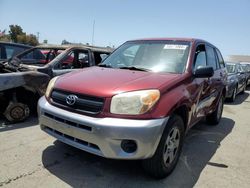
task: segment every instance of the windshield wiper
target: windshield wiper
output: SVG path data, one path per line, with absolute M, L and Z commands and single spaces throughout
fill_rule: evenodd
M 128 66 L 126 67 L 120 67 L 118 68 L 122 69 L 135 70 L 148 72 L 152 70 L 144 68 L 132 66 Z
M 98 66 L 100 67 L 113 68 L 111 65 L 103 64 L 99 64 Z

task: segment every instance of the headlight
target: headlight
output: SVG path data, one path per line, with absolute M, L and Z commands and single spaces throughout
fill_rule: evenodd
M 142 91 L 138 91 L 123 93 L 116 95 L 112 98 L 111 103 L 110 112 L 114 114 L 119 114 L 134 115 L 143 114 L 150 110 L 159 99 L 160 98 L 160 94 L 159 90 L 140 90 Z
M 55 77 L 52 79 L 50 81 L 48 85 L 46 90 L 45 97 L 48 98 L 50 94 L 52 89 L 53 89 L 55 83 L 58 77 L 59 76 Z

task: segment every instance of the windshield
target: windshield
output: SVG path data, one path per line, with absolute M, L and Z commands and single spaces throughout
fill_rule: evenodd
M 247 64 L 241 64 L 243 70 L 247 71 L 246 72 L 250 71 L 250 66 Z
M 134 41 L 132 42 L 126 42 L 120 47 L 104 61 L 101 65 L 102 66 L 110 67 L 115 68 L 127 68 L 133 70 L 140 70 L 157 72 L 178 73 L 183 73 L 185 69 L 189 53 L 190 46 L 189 42 L 165 41 Z
M 226 64 L 226 66 L 228 73 L 235 73 L 236 71 L 236 65 L 234 64 Z

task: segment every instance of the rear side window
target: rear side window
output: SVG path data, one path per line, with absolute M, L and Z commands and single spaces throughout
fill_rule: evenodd
M 213 48 L 209 46 L 206 46 L 207 58 L 207 62 L 208 66 L 214 67 L 213 68 L 215 71 L 217 69 L 216 60 L 215 54 Z
M 219 50 L 217 49 L 215 49 L 216 51 L 219 62 L 221 68 L 225 67 L 225 64 L 222 56 Z

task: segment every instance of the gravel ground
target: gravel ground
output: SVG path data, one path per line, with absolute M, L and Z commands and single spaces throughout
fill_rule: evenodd
M 0 118 L 0 187 L 61 187 L 127 187 L 153 187 L 157 188 L 164 187 L 235 187 L 248 188 L 250 183 L 250 93 L 248 89 L 244 95 L 238 95 L 235 103 L 226 103 L 224 107 L 223 117 L 219 125 L 214 127 L 208 126 L 204 123 L 200 123 L 190 130 L 185 140 L 183 151 L 177 166 L 173 173 L 168 177 L 162 180 L 155 180 L 148 176 L 143 170 L 140 165 L 140 161 L 128 161 L 112 160 L 101 158 L 69 146 L 58 141 L 41 131 L 38 125 L 37 118 L 34 117 L 23 123 L 17 124 L 7 125 Z

